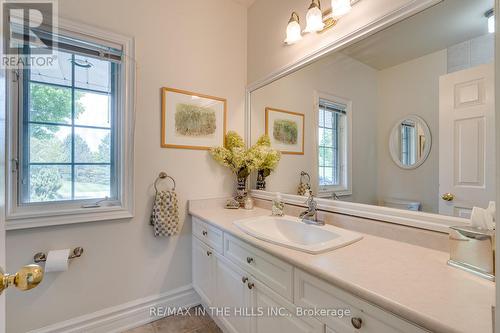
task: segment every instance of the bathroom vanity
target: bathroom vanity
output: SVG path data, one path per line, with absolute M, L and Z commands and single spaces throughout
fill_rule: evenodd
M 482 279 L 446 265 L 447 253 L 375 236 L 364 234 L 361 240 L 341 248 L 319 254 L 310 254 L 264 241 L 249 235 L 233 223 L 239 220 L 270 216 L 270 210 L 256 207 L 253 211 L 223 209 L 220 201 L 190 201 L 190 213 L 192 217 L 193 283 L 205 306 L 222 312 L 213 313 L 216 320 L 225 331 L 242 333 L 271 332 L 327 332 L 331 333 L 358 332 L 390 333 L 397 332 L 492 332 L 491 307 L 494 303 L 494 283 Z M 326 309 L 331 313 L 314 313 L 310 316 L 300 314 L 306 309 Z M 279 312 L 268 315 L 266 309 L 263 315 L 257 311 L 269 308 Z M 334 310 L 344 311 L 343 316 L 334 316 Z

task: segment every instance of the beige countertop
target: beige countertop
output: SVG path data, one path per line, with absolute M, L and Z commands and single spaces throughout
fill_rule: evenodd
M 491 282 L 447 265 L 449 257 L 447 253 L 384 238 L 367 235 L 359 242 L 324 254 L 312 255 L 262 241 L 248 235 L 233 225 L 234 220 L 271 214 L 269 210 L 257 208 L 251 211 L 239 210 L 227 210 L 222 208 L 190 203 L 189 213 L 297 267 L 380 307 L 433 332 L 487 333 L 492 331 L 491 307 L 495 304 L 495 284 Z

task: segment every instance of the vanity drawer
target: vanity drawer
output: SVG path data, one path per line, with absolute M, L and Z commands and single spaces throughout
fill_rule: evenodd
M 223 250 L 223 232 L 220 230 L 212 226 L 196 217 L 192 216 L 192 223 L 193 227 L 192 231 L 195 236 L 203 242 L 212 248 L 219 253 L 222 254 Z
M 298 306 L 305 308 L 328 309 L 349 309 L 352 315 L 338 316 L 331 316 L 317 317 L 317 319 L 326 324 L 333 332 L 340 333 L 364 332 L 369 333 L 423 333 L 427 331 L 404 320 L 365 301 L 355 297 L 336 287 L 300 270 L 295 269 L 294 284 L 294 303 Z M 354 326 L 360 324 L 359 329 Z
M 224 256 L 226 257 L 250 273 L 277 293 L 293 302 L 293 267 L 285 262 L 250 245 L 224 232 Z

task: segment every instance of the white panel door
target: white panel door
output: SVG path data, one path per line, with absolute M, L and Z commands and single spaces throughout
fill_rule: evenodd
M 493 64 L 476 67 L 445 75 L 440 78 L 439 150 L 439 188 L 440 192 L 439 205 L 439 214 L 469 218 L 472 207 L 476 206 L 486 208 L 489 202 L 495 200 L 495 122 L 494 69 Z M 447 192 L 452 195 L 446 197 Z

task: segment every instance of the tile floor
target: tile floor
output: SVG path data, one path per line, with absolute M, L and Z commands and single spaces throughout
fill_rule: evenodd
M 124 333 L 222 333 L 222 331 L 208 315 L 195 315 L 193 308 L 190 311 L 191 316 L 187 315 L 177 315 L 168 317 L 134 329 L 130 330 Z

